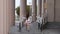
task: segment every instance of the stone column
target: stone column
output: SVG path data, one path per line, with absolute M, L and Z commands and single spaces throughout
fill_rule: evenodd
M 36 0 L 32 0 L 32 20 L 33 22 L 36 21 Z
M 15 25 L 15 0 L 11 0 L 10 4 L 11 3 L 10 7 L 11 5 L 11 24 L 14 25 Z
M 8 15 L 9 21 L 11 25 L 15 24 L 15 0 L 7 0 L 7 7 Z
M 56 0 L 47 0 L 47 3 L 48 7 L 47 5 L 48 17 L 48 22 L 54 22 L 54 18 L 55 20 L 54 16 L 55 18 L 54 13 L 54 1 Z
M 26 18 L 26 0 L 20 0 L 20 18 L 24 19 L 23 18 L 23 17 Z
M 13 8 L 14 9 L 13 5 L 14 7 L 13 3 L 15 3 L 13 1 L 15 0 L 0 0 L 0 34 L 8 34 L 9 33 L 9 29 L 11 25 L 11 24 L 13 21 L 11 20 L 15 17 L 12 17 L 12 13 L 14 15 L 12 12 L 14 12 Z
M 0 0 L 0 34 L 3 34 L 3 22 L 4 24 L 3 19 L 3 0 Z
M 32 16 L 32 13 L 31 15 L 32 11 L 32 5 L 30 5 L 30 9 L 29 16 Z
M 42 4 L 41 6 L 42 0 L 37 0 L 37 16 L 41 16 L 41 12 Z
M 42 0 L 42 12 L 41 13 L 43 19 L 44 16 L 44 0 Z

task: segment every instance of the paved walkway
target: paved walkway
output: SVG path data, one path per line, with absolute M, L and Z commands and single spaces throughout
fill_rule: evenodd
M 27 28 L 23 27 L 21 32 L 17 31 L 20 29 L 17 27 L 18 25 L 18 23 L 16 23 L 16 26 L 13 26 L 10 28 L 10 34 L 60 34 L 60 24 L 59 26 L 60 23 L 56 24 L 57 23 L 50 23 L 46 26 L 48 27 L 41 32 L 39 29 L 38 31 L 38 28 L 37 23 L 32 23 L 30 27 L 31 27 L 30 30 L 30 32 L 26 31 L 26 29 Z M 17 20 L 17 22 L 18 22 L 18 21 Z M 59 28 L 58 29 L 58 27 L 59 27 Z
M 40 30 L 38 30 L 37 23 L 32 23 L 30 27 L 30 32 L 26 31 L 26 29 L 27 28 L 23 27 L 21 32 L 17 31 L 20 29 L 16 26 L 12 26 L 10 29 L 10 34 L 41 34 Z

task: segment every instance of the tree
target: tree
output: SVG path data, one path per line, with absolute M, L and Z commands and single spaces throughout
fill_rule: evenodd
M 16 12 L 18 16 L 20 13 L 20 8 L 19 5 L 16 9 Z
M 29 5 L 25 8 L 27 9 L 26 14 L 27 19 L 29 16 L 30 6 Z M 20 14 L 20 9 L 19 5 L 16 9 L 16 12 L 19 16 Z

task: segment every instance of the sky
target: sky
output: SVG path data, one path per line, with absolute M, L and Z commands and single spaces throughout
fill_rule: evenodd
M 15 0 L 15 8 L 18 6 L 20 6 L 20 0 Z M 27 5 L 32 5 L 32 0 L 27 0 Z

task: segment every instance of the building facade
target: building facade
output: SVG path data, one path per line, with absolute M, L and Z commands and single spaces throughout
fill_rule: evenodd
M 0 34 L 8 34 L 9 33 L 9 29 L 11 25 L 15 22 L 15 0 L 0 0 Z M 60 0 L 47 0 L 47 5 L 48 17 L 47 15 L 48 19 L 48 22 L 60 22 L 60 3 L 59 5 L 60 1 Z M 20 8 L 21 8 L 20 11 L 20 15 L 21 17 L 19 18 L 25 17 L 26 19 L 26 0 L 20 0 L 21 5 Z M 36 0 L 32 0 L 32 13 L 33 21 L 37 20 L 36 19 Z M 38 16 L 42 14 L 39 13 L 41 12 L 40 9 L 41 9 L 40 5 L 41 7 L 40 0 L 37 1 L 39 1 L 38 4 L 38 9 L 37 7 L 38 11 L 37 10 L 38 14 L 37 13 Z M 44 0 L 41 1 L 43 2 Z M 43 5 L 43 4 L 42 3 L 42 5 Z M 42 11 L 42 13 L 43 13 L 43 12 Z

